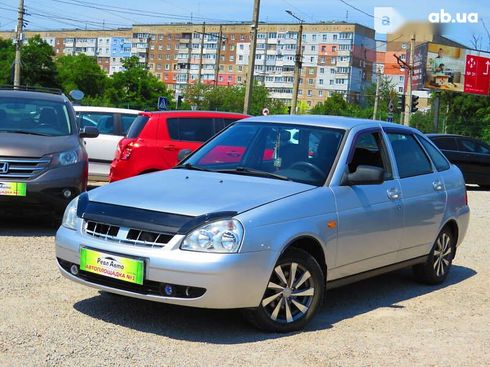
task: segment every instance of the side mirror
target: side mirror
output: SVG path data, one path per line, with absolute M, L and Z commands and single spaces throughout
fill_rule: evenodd
M 192 153 L 192 150 L 188 149 L 183 149 L 178 152 L 178 162 L 182 161 L 184 159 Z
M 96 138 L 99 134 L 99 130 L 95 127 L 91 126 L 87 126 L 82 128 L 79 130 L 79 136 L 82 138 Z
M 352 186 L 355 185 L 369 185 L 380 184 L 384 182 L 385 170 L 381 168 L 373 166 L 367 165 L 359 165 L 354 173 L 346 173 L 342 181 L 342 185 Z

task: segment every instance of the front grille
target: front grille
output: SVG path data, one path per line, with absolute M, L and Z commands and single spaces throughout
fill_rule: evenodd
M 113 241 L 124 244 L 128 244 L 137 246 L 152 247 L 163 247 L 173 238 L 174 234 L 153 232 L 131 228 L 127 228 L 88 220 L 84 221 L 84 232 L 89 235 L 106 240 Z
M 0 157 L 0 179 L 4 178 L 13 179 L 18 179 L 27 180 L 37 175 L 46 169 L 50 161 L 50 158 L 34 158 L 12 157 Z

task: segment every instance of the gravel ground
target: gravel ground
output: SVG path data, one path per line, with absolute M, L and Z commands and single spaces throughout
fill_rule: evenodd
M 447 282 L 436 288 L 413 283 L 409 271 L 400 271 L 368 280 L 329 292 L 327 301 L 316 318 L 305 331 L 288 335 L 268 334 L 258 332 L 242 320 L 239 312 L 191 309 L 148 302 L 104 294 L 66 280 L 57 271 L 54 258 L 54 230 L 29 223 L 2 223 L 0 229 L 0 366 L 63 366 L 67 365 L 108 366 L 163 366 L 237 366 L 250 365 L 287 366 L 292 365 L 331 366 L 490 366 L 490 268 L 489 234 L 490 230 L 490 192 L 474 190 L 468 193 L 472 211 L 470 228 L 463 245 L 459 250 Z

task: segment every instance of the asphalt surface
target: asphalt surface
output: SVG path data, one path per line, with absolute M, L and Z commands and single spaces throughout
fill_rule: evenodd
M 412 280 L 410 271 L 404 270 L 367 280 L 328 292 L 327 300 L 316 318 L 305 331 L 286 335 L 264 333 L 256 330 L 243 320 L 239 312 L 195 309 L 172 306 L 105 294 L 66 280 L 58 272 L 54 257 L 54 229 L 34 219 L 0 221 L 0 366 L 249 366 L 288 366 L 297 365 L 320 366 L 490 366 L 490 360 L 490 193 L 474 189 L 468 193 L 472 210 L 470 227 L 462 247 L 458 251 L 453 267 L 445 284 L 434 287 L 417 284 Z

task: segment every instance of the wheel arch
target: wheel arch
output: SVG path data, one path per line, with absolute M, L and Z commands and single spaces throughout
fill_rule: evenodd
M 445 222 L 441 229 L 441 231 L 445 228 L 449 228 L 449 229 L 452 233 L 454 237 L 454 249 L 453 247 L 454 252 L 454 256 L 455 256 L 459 239 L 459 228 L 457 223 L 455 219 L 452 218 Z
M 283 249 L 282 253 L 286 252 L 289 248 L 296 248 L 304 251 L 311 255 L 317 262 L 322 270 L 325 282 L 326 284 L 327 274 L 327 265 L 325 253 L 324 249 L 319 240 L 312 236 L 304 235 L 299 237 L 292 239 Z

